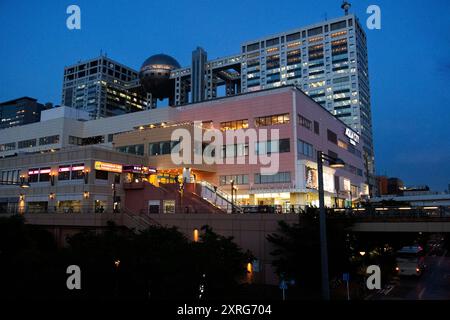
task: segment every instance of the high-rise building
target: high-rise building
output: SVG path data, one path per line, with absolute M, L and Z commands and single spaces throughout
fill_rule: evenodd
M 242 68 L 242 91 L 251 91 L 291 84 L 296 84 L 307 94 L 356 131 L 361 132 L 364 143 L 369 151 L 372 147 L 371 118 L 366 39 L 364 32 L 357 19 L 354 15 L 348 15 L 343 17 L 323 22 L 256 40 L 243 43 L 241 50 L 246 58 Z
M 128 84 L 138 79 L 138 72 L 103 55 L 96 58 L 65 67 L 62 94 L 62 105 L 71 107 L 89 112 L 91 119 L 113 116 L 146 109 L 147 104 L 145 96 L 140 87 L 129 88 Z
M 0 129 L 3 129 L 15 126 L 18 126 L 35 122 L 39 122 L 40 120 L 41 111 L 51 107 L 51 104 L 47 104 L 45 105 L 37 102 L 37 99 L 32 98 L 28 97 L 23 97 L 0 103 Z
M 357 18 L 353 15 L 347 15 L 342 17 L 322 22 L 287 32 L 244 43 L 241 49 L 246 58 L 242 66 L 242 91 L 251 91 L 292 84 L 299 86 L 304 92 L 353 129 L 360 133 L 364 149 L 368 157 L 369 172 L 373 173 L 373 144 L 367 50 L 366 36 Z

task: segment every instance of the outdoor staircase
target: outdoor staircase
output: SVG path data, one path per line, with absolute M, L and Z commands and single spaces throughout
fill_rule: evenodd
M 242 212 L 242 208 L 232 202 L 231 195 L 219 189 L 206 181 L 200 181 L 201 189 L 200 195 L 201 197 L 215 206 L 220 208 L 224 211 L 228 213 L 232 213 L 234 208 L 235 212 Z
M 153 219 L 147 215 L 139 213 L 134 213 L 127 209 L 123 209 L 122 212 L 122 224 L 126 226 L 126 227 L 130 229 L 134 229 L 138 231 L 144 230 L 152 226 L 161 226 L 161 224 Z
M 178 199 L 181 199 L 181 213 L 226 213 L 227 211 L 222 208 L 206 198 L 202 197 L 201 192 L 201 185 L 192 183 L 193 184 L 186 184 L 182 195 L 178 184 L 160 184 L 160 188 L 166 192 L 173 194 L 177 194 Z

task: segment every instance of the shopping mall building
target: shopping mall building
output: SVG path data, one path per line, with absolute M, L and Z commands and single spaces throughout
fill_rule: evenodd
M 0 160 L 2 181 L 17 180 L 24 175 L 31 186 L 28 191 L 34 195 L 24 201 L 33 207 L 36 202 L 50 202 L 44 208 L 53 207 L 48 195 L 56 199 L 69 199 L 68 191 L 60 185 L 77 187 L 71 180 L 85 180 L 85 170 L 98 177 L 101 171 L 112 172 L 120 176 L 130 173 L 129 167 L 139 165 L 148 171 L 139 172 L 139 182 L 146 181 L 153 186 L 184 182 L 207 186 L 225 194 L 231 194 L 231 182 L 233 182 L 236 204 L 241 206 L 250 205 L 277 205 L 283 212 L 289 211 L 292 206 L 318 206 L 316 150 L 345 161 L 345 168 L 335 170 L 324 163 L 325 204 L 330 207 L 344 207 L 368 195 L 365 173 L 365 166 L 358 135 L 325 109 L 295 87 L 291 86 L 196 103 L 174 109 L 156 109 L 133 113 L 106 119 L 86 121 L 66 118 L 53 119 L 2 131 L 0 144 L 13 146 L 21 152 Z M 2 194 L 0 201 L 3 206 L 12 199 L 18 199 L 20 191 L 11 186 L 1 186 Z M 177 161 L 173 154 L 187 154 L 185 148 L 190 146 L 188 161 Z M 206 150 L 213 140 L 216 147 L 209 154 L 214 161 L 205 158 Z M 88 129 L 95 127 L 102 135 L 96 135 L 94 140 Z M 56 144 L 40 145 L 46 138 L 51 136 Z M 88 156 L 88 146 L 103 146 Z M 133 210 L 149 210 L 144 202 Z M 213 131 L 222 137 L 212 139 L 208 131 Z M 110 184 L 104 193 L 110 195 L 112 190 Z M 112 207 L 112 202 L 102 204 L 103 208 Z M 187 139 L 180 136 L 180 131 L 189 134 Z M 31 141 L 28 148 L 22 148 L 25 141 Z M 96 193 L 81 188 L 79 197 L 85 192 Z M 233 137 L 236 132 L 243 134 L 243 138 Z M 273 172 L 265 173 L 264 168 L 274 168 Z M 119 184 L 116 193 L 125 192 Z M 60 123 L 58 127 L 49 126 L 55 122 Z M 107 201 L 106 197 L 91 200 Z M 121 125 L 111 126 L 111 121 Z M 101 163 L 110 164 L 101 168 Z M 94 204 L 89 202 L 95 212 Z

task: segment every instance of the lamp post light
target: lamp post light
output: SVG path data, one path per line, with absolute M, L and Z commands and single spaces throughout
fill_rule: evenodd
M 239 205 L 238 197 L 237 195 L 238 191 L 238 187 L 234 187 L 234 202 L 238 204 Z M 235 211 L 239 213 L 238 210 L 237 211 L 235 207 Z
M 119 296 L 119 269 L 121 261 L 118 259 L 117 258 L 114 262 L 115 272 L 115 295 L 116 297 Z
M 184 188 L 184 181 L 182 180 L 179 184 L 180 203 L 180 213 L 186 213 L 188 212 L 184 212 L 187 210 L 183 210 L 183 204 Z
M 235 210 L 234 205 L 234 200 L 233 196 L 234 192 L 234 179 L 232 179 L 230 180 L 231 188 L 231 200 L 232 212 L 233 214 Z
M 115 181 L 112 185 L 113 201 L 113 213 L 116 213 L 117 209 L 116 192 L 116 185 Z
M 350 204 L 352 210 L 353 208 L 353 194 L 351 190 L 350 192 Z
M 330 299 L 328 267 L 327 237 L 326 234 L 326 216 L 324 198 L 323 168 L 323 161 L 328 161 L 330 167 L 335 168 L 343 168 L 346 164 L 340 159 L 334 158 L 318 150 L 317 153 L 318 181 L 319 205 L 320 210 L 319 215 L 320 243 L 321 251 L 322 296 L 325 301 Z
M 84 183 L 87 184 L 88 184 L 89 180 L 89 169 L 86 168 L 83 172 Z
M 29 188 L 30 186 L 29 182 L 25 180 L 25 177 L 23 176 L 20 177 L 20 182 L 19 186 L 22 188 Z
M 50 173 L 50 178 L 51 186 L 54 186 L 55 182 L 55 177 L 57 175 L 53 172 Z

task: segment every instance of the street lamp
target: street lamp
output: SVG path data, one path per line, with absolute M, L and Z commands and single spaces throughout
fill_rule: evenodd
M 232 213 L 234 213 L 234 200 L 233 196 L 234 190 L 234 179 L 232 179 L 230 180 L 231 188 L 231 199 Z
M 50 175 L 50 181 L 52 186 L 54 186 L 55 182 L 55 176 L 56 176 L 54 172 L 51 172 Z
M 88 184 L 89 178 L 89 169 L 86 168 L 83 172 L 84 183 L 87 184 Z
M 324 199 L 323 167 L 323 161 L 328 161 L 330 167 L 335 168 L 341 168 L 345 167 L 345 163 L 340 159 L 332 157 L 318 150 L 317 153 L 318 181 L 319 205 L 320 210 L 319 217 L 320 238 L 321 254 L 322 280 L 322 295 L 324 300 L 329 300 L 330 298 L 329 286 L 328 263 L 327 241 L 326 230 L 326 217 Z
M 29 182 L 25 180 L 25 177 L 23 176 L 20 177 L 20 182 L 19 186 L 22 188 L 29 188 L 30 186 Z
M 114 183 L 116 182 L 112 183 L 113 202 L 113 213 L 117 213 L 117 206 L 118 202 L 117 204 L 116 189 L 116 183 Z
M 353 194 L 351 189 L 352 189 L 351 183 L 350 185 L 349 195 L 350 197 L 350 209 L 353 209 Z
M 183 180 L 179 183 L 179 187 L 180 201 L 180 213 L 187 213 L 185 209 L 183 212 L 183 204 L 184 188 L 184 184 Z
M 115 295 L 118 296 L 119 294 L 119 274 L 118 274 L 121 261 L 118 259 L 117 258 L 114 262 L 115 270 Z

